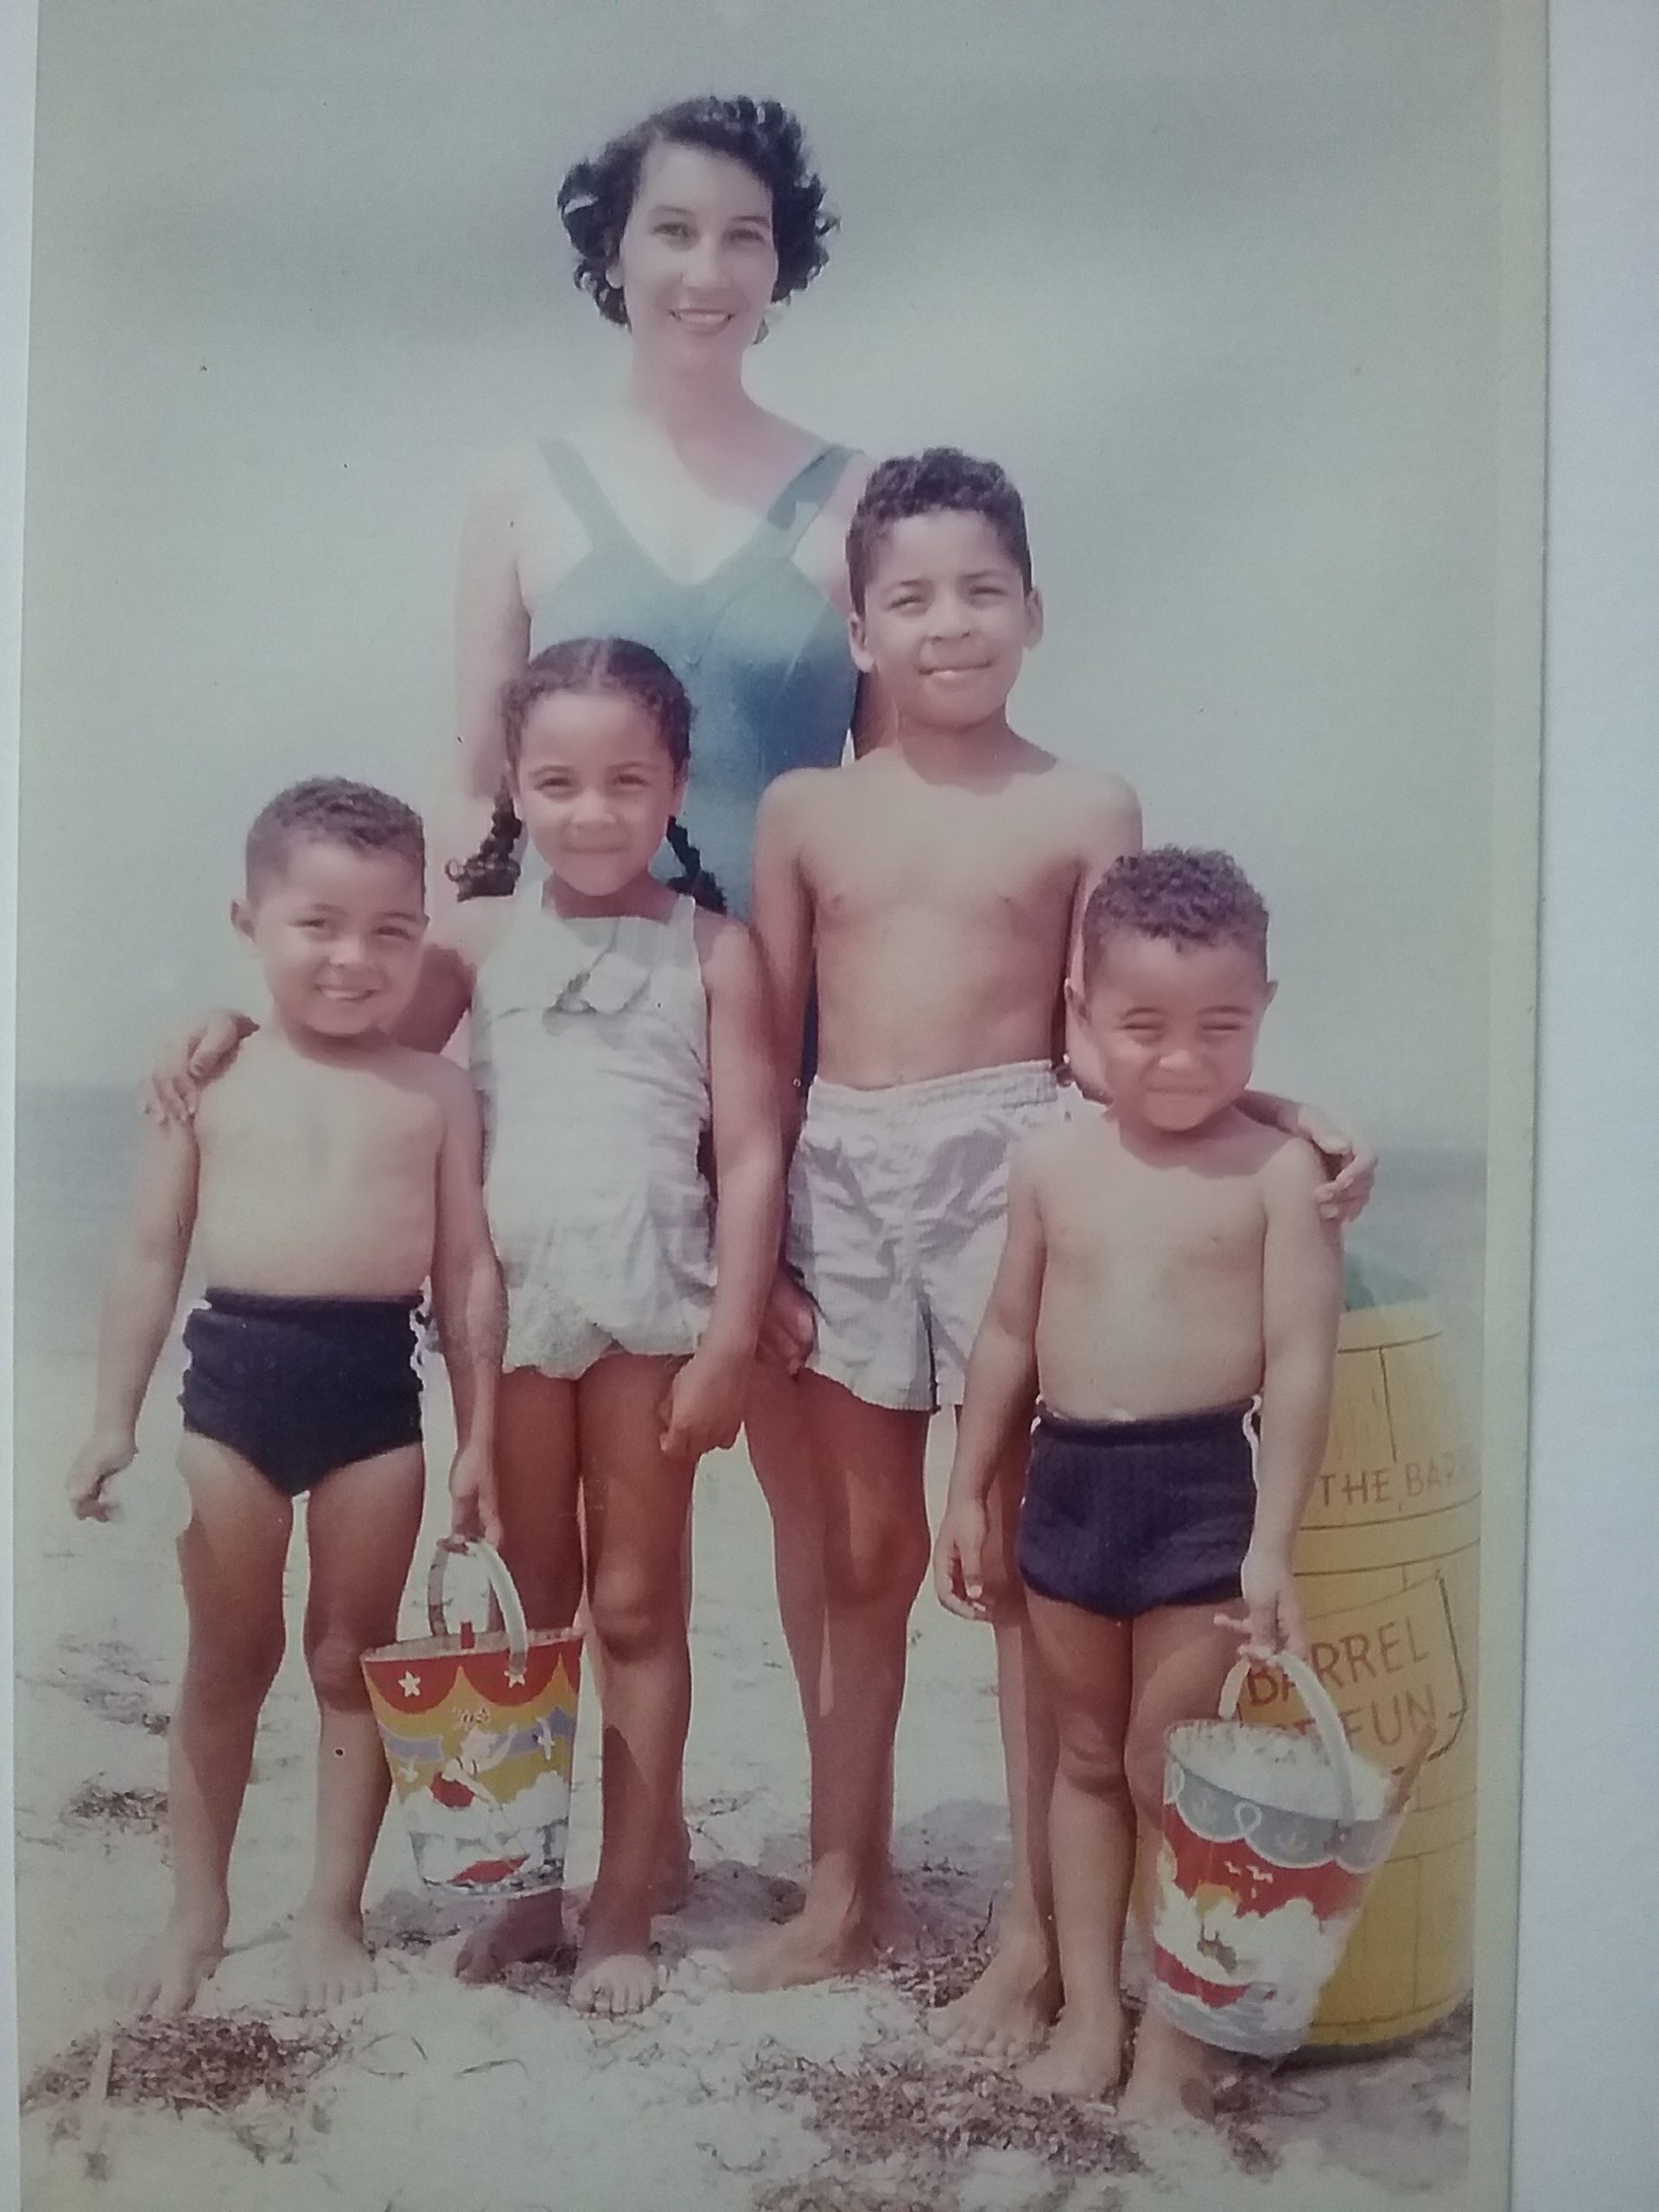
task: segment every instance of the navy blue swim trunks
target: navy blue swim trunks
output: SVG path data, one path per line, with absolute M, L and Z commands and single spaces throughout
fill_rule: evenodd
M 187 1319 L 182 1338 L 189 1357 L 180 1396 L 185 1431 L 225 1445 L 246 1459 L 283 1495 L 297 1497 L 333 1470 L 421 1442 L 421 1399 L 414 1318 L 417 1298 L 293 1297 L 211 1287 Z
M 1017 1541 L 1017 1563 L 1026 1586 L 1038 1594 L 1110 1618 L 1128 1618 L 1168 1605 L 1208 1605 L 1238 1599 L 1240 1568 L 1252 1535 L 1256 1506 L 1255 1446 L 1256 1401 L 1208 1411 L 1139 1421 L 1081 1421 L 1041 1408 L 1034 1425 Z

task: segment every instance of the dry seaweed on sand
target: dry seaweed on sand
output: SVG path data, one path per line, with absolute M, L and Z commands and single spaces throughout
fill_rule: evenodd
M 1141 2171 L 1141 2162 L 1110 2111 L 1105 2107 L 1029 2095 L 1004 2075 L 948 2066 L 918 2054 L 868 2052 L 846 2067 L 793 2057 L 763 2060 L 747 2071 L 747 2086 L 763 2095 L 796 2096 L 807 2104 L 812 2129 L 840 2152 L 870 2160 L 906 2157 L 933 2164 L 992 2149 L 1023 2151 L 1065 2174 L 1122 2174 Z
M 134 1726 L 154 1737 L 166 1737 L 169 1725 L 167 1714 L 156 1707 L 142 1690 L 119 1687 L 115 1683 L 93 1678 L 65 1679 L 60 1684 L 90 1709 L 119 1726 Z
M 1212 2124 L 1236 2164 L 1244 2172 L 1258 2178 L 1277 2171 L 1281 2162 L 1279 2152 L 1258 2131 L 1257 2123 L 1278 2108 L 1280 2101 L 1272 2068 L 1258 2061 L 1240 2058 L 1224 2067 L 1214 2079 Z
M 912 1955 L 884 1959 L 880 1967 L 884 1977 L 891 1985 L 918 2004 L 924 2012 L 938 2009 L 963 1995 L 979 1978 L 991 1957 L 989 1947 L 981 1941 L 963 1948 L 919 1949 Z
M 919 2054 L 874 2051 L 849 2067 L 782 2057 L 762 2060 L 746 2076 L 749 2087 L 764 2094 L 794 2094 L 810 2105 L 809 2125 L 836 2150 L 860 2159 L 914 2158 L 925 2164 L 988 2150 L 1016 2151 L 1036 2158 L 1060 2176 L 1128 2174 L 1144 2171 L 1143 2162 L 1109 2105 L 1031 2094 L 1007 2073 Z M 1212 2125 L 1239 2170 L 1257 2177 L 1277 2171 L 1280 2155 L 1257 2127 L 1270 2106 L 1268 2070 L 1246 2063 L 1218 2082 Z
M 907 2176 L 890 2188 L 874 2188 L 833 2176 L 811 2176 L 766 2187 L 751 2200 L 751 2212 L 957 2212 L 960 2196 L 938 2177 Z
M 166 1821 L 167 1802 L 165 1792 L 152 1789 L 111 1789 L 96 1779 L 85 1783 L 64 1808 L 64 1820 L 73 1823 L 114 1827 L 130 1832 L 148 1832 L 160 1829 Z
M 822 2171 L 766 2187 L 750 2200 L 750 2212 L 963 2212 L 963 2196 L 958 2178 L 912 2163 L 881 2178 L 852 2178 Z M 1035 2195 L 1020 2199 L 1020 2212 L 1120 2212 L 1123 2192 L 1114 2184 L 1086 2177 L 1065 2177 Z M 1013 2200 L 1005 2196 L 997 2201 L 1012 2206 Z
M 264 2020 L 232 2014 L 140 2018 L 115 2030 L 106 2099 L 111 2105 L 156 2106 L 178 2113 L 194 2108 L 221 2115 L 233 2112 L 260 2091 L 279 2104 L 295 2101 L 344 2046 L 344 2037 L 322 2025 L 278 2037 Z M 22 2094 L 24 2110 L 72 2101 L 86 2093 L 97 2060 L 101 2036 L 92 2032 L 37 2069 Z
M 513 1962 L 500 1968 L 493 1978 L 496 1984 L 518 1994 L 560 2003 L 567 2002 L 577 1963 L 576 1945 L 568 1942 L 543 1958 Z

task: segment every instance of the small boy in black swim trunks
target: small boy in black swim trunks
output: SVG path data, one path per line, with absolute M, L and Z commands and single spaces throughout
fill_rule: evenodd
M 1324 1171 L 1312 1147 L 1239 1110 L 1268 1001 L 1266 908 L 1227 855 L 1162 849 L 1118 861 L 1084 910 L 1078 1014 L 1094 1040 L 1113 1103 L 1027 1138 L 1012 1165 L 1006 1244 L 987 1315 L 971 1354 L 938 1564 L 938 1591 L 953 1611 L 982 1615 L 989 1491 L 998 1459 L 1039 1393 L 1017 1546 L 1039 1670 L 1058 1719 L 1061 1754 L 1050 1813 L 1055 1923 L 1065 2007 L 1047 2045 L 1025 2069 L 1031 2088 L 1095 2097 L 1116 2088 L 1122 2064 L 1120 1956 L 1140 1837 L 1155 1846 L 1162 1801 L 1165 1735 L 1173 1722 L 1213 1712 L 1222 1680 L 1240 1649 L 1306 1649 L 1290 1550 L 1324 1448 L 1342 1288 L 1339 1236 L 1315 1204 Z M 1168 2119 L 1202 2098 L 1205 2053 L 1149 2012 L 1140 2028 L 1124 2115 Z
M 450 1480 L 456 1529 L 489 1533 L 496 1523 L 490 1447 L 504 1304 L 481 1202 L 478 1108 L 462 1070 L 393 1043 L 389 1030 L 413 988 L 425 925 L 422 823 L 403 803 L 363 785 L 327 779 L 292 787 L 261 811 L 247 838 L 245 895 L 232 917 L 257 956 L 272 999 L 270 1021 L 201 1096 L 194 1120 L 147 1124 L 131 1226 L 103 1307 L 94 1432 L 68 1474 L 76 1514 L 107 1519 L 106 1484 L 136 1456 L 135 1427 L 192 1252 L 210 1287 L 187 1322 L 181 1463 L 192 1511 L 178 1548 L 189 1624 L 188 1658 L 169 1738 L 168 1791 L 175 1896 L 170 1923 L 120 1992 L 130 2010 L 184 2012 L 220 1959 L 228 1917 L 227 1869 L 258 1716 L 283 1650 L 283 1575 L 296 1499 L 306 1495 L 310 1575 L 304 1643 L 321 1717 L 316 1864 L 295 1939 L 300 2001 L 321 2007 L 372 1986 L 360 1899 L 389 1782 L 359 1662 L 365 1649 L 391 1638 L 422 1514 L 424 1473 L 413 1314 L 428 1280 L 454 1396 L 459 1446 Z

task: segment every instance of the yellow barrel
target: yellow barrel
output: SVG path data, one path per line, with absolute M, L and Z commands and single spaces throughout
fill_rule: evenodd
M 1425 1730 L 1433 1729 L 1433 1745 L 1392 1855 L 1376 1876 L 1341 1965 L 1325 1993 L 1310 2039 L 1313 2046 L 1365 2048 L 1411 2035 L 1438 2021 L 1471 1990 L 1475 1816 L 1475 1681 L 1478 1543 L 1478 1474 L 1449 1389 L 1439 1324 L 1428 1303 L 1407 1295 L 1362 1305 L 1363 1281 L 1351 1269 L 1349 1306 L 1341 1326 L 1328 1449 L 1298 1538 L 1295 1563 L 1317 1671 L 1362 1753 L 1398 1768 Z M 1240 1714 L 1293 1726 L 1305 1716 L 1281 1675 L 1253 1675 Z

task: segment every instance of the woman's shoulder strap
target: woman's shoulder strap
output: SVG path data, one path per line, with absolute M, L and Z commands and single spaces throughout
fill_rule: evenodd
M 791 551 L 836 490 L 853 454 L 851 448 L 830 443 L 821 448 L 783 488 L 767 512 L 766 519 L 772 528 L 783 534 L 785 550 Z
M 588 460 L 575 445 L 566 438 L 543 441 L 541 450 L 550 480 L 579 521 L 592 546 L 626 537 L 613 507 L 601 488 Z

